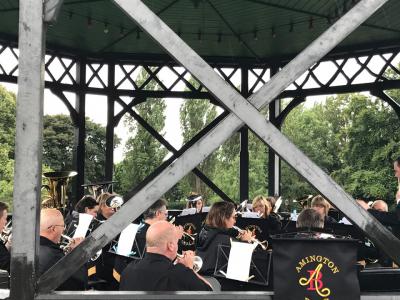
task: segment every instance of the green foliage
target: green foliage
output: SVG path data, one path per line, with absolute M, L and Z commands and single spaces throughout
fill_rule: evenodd
M 380 100 L 359 94 L 345 94 L 334 97 L 329 97 L 324 104 L 316 104 L 312 108 L 298 107 L 290 113 L 284 125 L 283 131 L 296 145 L 318 165 L 334 178 L 349 193 L 356 197 L 363 197 L 367 199 L 383 198 L 389 200 L 393 199 L 397 185 L 391 170 L 393 159 L 400 154 L 398 135 L 393 133 L 400 131 L 398 118 L 392 109 Z M 315 193 L 311 186 L 285 164 L 282 169 L 282 194 L 288 198 L 297 198 L 310 193 Z
M 6 202 L 11 206 L 12 201 L 14 168 L 15 123 L 16 103 L 16 96 L 11 92 L 7 91 L 4 87 L 0 86 L 0 162 L 1 160 L 0 169 L 0 201 Z
M 201 130 L 209 124 L 217 115 L 216 107 L 207 100 L 189 99 L 183 103 L 180 109 L 180 117 L 183 140 L 184 144 L 191 139 Z M 199 178 L 192 173 L 189 173 L 180 183 L 190 189 L 186 191 L 186 195 L 191 191 L 193 191 L 202 194 L 207 199 L 211 196 L 212 192 L 208 188 Z M 213 153 L 197 166 L 206 176 L 213 177 L 216 169 L 216 164 L 217 154 Z M 195 80 L 191 79 L 192 83 Z
M 48 166 L 53 170 L 69 170 L 73 169 L 73 151 L 74 127 L 70 118 L 68 115 L 44 115 L 43 163 Z M 94 182 L 104 180 L 105 152 L 106 134 L 105 127 L 93 122 L 86 118 L 85 156 L 85 181 L 90 182 Z M 119 139 L 115 135 L 114 140 L 115 147 L 120 143 Z
M 160 165 L 168 152 L 146 129 L 142 127 L 130 116 L 125 116 L 124 121 L 125 125 L 128 129 L 131 135 L 125 146 L 125 155 L 123 160 L 116 165 L 115 174 L 115 178 L 117 182 L 116 189 L 119 193 L 124 194 L 133 188 Z M 166 105 L 163 99 L 146 99 L 148 100 L 135 106 L 137 113 L 158 132 L 164 136 L 163 130 L 165 123 L 165 117 L 164 113 Z M 149 76 L 143 68 L 138 76 L 138 80 L 139 84 L 147 80 Z M 150 82 L 147 89 L 157 90 L 159 86 L 154 82 Z

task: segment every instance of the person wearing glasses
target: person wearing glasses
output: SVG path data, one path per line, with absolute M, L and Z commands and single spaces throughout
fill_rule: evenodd
M 206 217 L 205 224 L 201 230 L 196 241 L 196 255 L 200 256 L 203 261 L 203 265 L 199 273 L 203 275 L 213 275 L 218 253 L 218 244 L 226 245 L 230 245 L 230 238 L 249 242 L 252 238 L 251 231 L 243 230 L 240 234 L 238 230 L 233 228 L 236 221 L 236 213 L 234 203 L 224 201 L 222 202 L 217 202 L 212 205 Z
M 146 235 L 148 230 L 151 225 L 159 221 L 166 221 L 168 216 L 167 203 L 164 199 L 157 199 L 143 214 L 143 221 L 141 222 L 135 237 L 135 241 L 132 248 L 133 259 L 138 260 L 142 259 L 144 255 L 146 246 Z M 121 256 L 115 256 L 115 265 L 113 274 L 115 279 L 120 282 L 120 276 L 122 272 L 126 267 L 132 260 L 132 258 L 128 258 Z M 184 230 L 178 227 L 179 232 Z
M 201 213 L 205 204 L 202 195 L 192 192 L 189 195 L 186 200 L 187 202 L 186 208 L 194 208 L 196 209 L 196 213 Z
M 65 225 L 63 216 L 59 210 L 51 208 L 47 209 L 42 209 L 40 216 L 40 238 L 39 261 L 39 269 L 38 267 L 39 276 L 43 274 L 62 258 L 65 256 L 59 245 L 62 235 L 65 229 Z M 66 280 L 57 290 L 82 290 L 86 289 L 87 283 L 87 271 L 85 267 L 82 267 Z M 71 250 L 77 246 L 82 242 L 83 238 L 74 238 L 69 246 Z
M 109 243 L 102 249 L 102 253 L 99 258 L 95 261 L 96 269 L 96 273 L 92 281 L 100 281 L 104 280 L 105 283 L 97 286 L 97 289 L 102 290 L 117 290 L 119 284 L 113 275 L 114 268 L 116 255 L 109 251 L 113 243 Z M 91 224 L 92 231 L 96 230 L 99 226 L 110 218 L 124 203 L 122 197 L 119 195 L 106 192 L 101 194 L 98 198 L 99 202 L 99 209 L 97 215 L 93 220 L 93 227 Z M 118 237 L 115 238 L 118 240 Z

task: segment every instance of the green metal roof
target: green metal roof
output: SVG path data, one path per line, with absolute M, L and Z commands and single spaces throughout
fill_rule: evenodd
M 193 48 L 201 55 L 206 57 L 245 58 L 263 60 L 294 55 L 304 48 L 342 14 L 358 2 L 354 0 L 146 0 L 145 3 L 156 13 Z M 87 55 L 122 54 L 144 55 L 165 53 L 155 42 L 137 28 L 136 24 L 109 0 L 65 0 L 57 22 L 49 28 L 47 35 L 47 47 L 52 48 L 60 48 Z M 340 44 L 339 47 L 361 48 L 377 45 L 399 45 L 400 31 L 400 0 L 390 0 L 365 23 Z M 18 0 L 1 0 L 0 5 L 0 36 L 16 40 L 18 31 Z

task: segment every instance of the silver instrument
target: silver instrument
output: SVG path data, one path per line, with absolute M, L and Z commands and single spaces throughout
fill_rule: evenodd
M 263 250 L 267 250 L 268 246 L 268 241 L 265 241 L 267 240 L 261 242 L 257 239 L 253 237 L 251 240 L 251 242 L 256 244 L 262 248 Z M 241 234 L 245 232 L 246 231 L 236 226 L 233 226 L 234 229 L 238 230 Z
M 10 220 L 5 226 L 0 234 L 0 240 L 5 244 L 7 243 L 11 235 L 12 231 L 12 220 Z
M 197 273 L 202 268 L 203 262 L 202 258 L 198 256 L 194 256 L 193 263 L 193 271 Z M 177 253 L 177 257 L 179 258 L 183 258 L 185 256 L 182 254 Z

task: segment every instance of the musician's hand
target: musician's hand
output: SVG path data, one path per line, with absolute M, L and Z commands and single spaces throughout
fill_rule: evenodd
M 396 196 L 395 201 L 400 200 L 400 189 L 396 192 Z
M 5 245 L 5 247 L 6 247 L 9 252 L 12 246 L 12 233 L 10 233 L 10 234 Z
M 183 227 L 180 225 L 176 226 L 175 225 L 175 230 L 177 239 L 181 239 L 183 237 L 184 231 Z
M 241 241 L 245 241 L 249 242 L 250 241 L 254 238 L 251 231 L 247 230 L 245 230 L 240 234 L 239 238 Z
M 193 269 L 193 264 L 195 253 L 192 251 L 185 251 L 181 254 L 183 254 L 183 257 L 181 258 L 178 257 L 177 260 L 177 262 L 182 264 L 191 269 Z
M 84 239 L 83 237 L 78 237 L 80 238 L 73 238 L 69 245 L 70 250 L 72 250 L 78 246 Z

